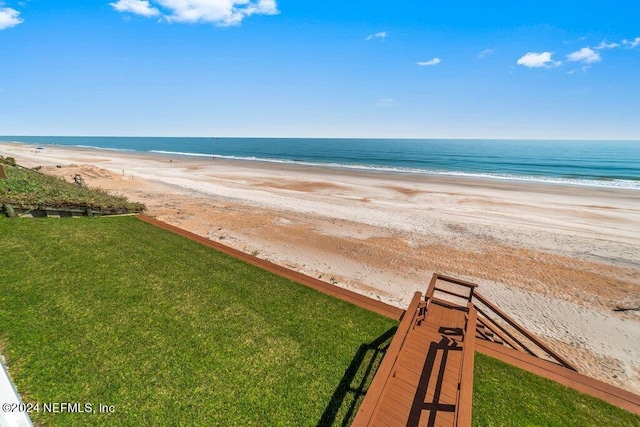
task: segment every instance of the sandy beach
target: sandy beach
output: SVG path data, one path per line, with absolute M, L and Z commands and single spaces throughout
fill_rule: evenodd
M 433 271 L 479 283 L 481 292 L 578 366 L 580 372 L 640 394 L 640 311 L 614 311 L 615 307 L 640 308 L 640 191 L 472 178 L 395 174 L 267 163 L 48 146 L 38 151 L 35 145 L 0 143 L 0 155 L 15 157 L 18 163 L 27 167 L 43 166 L 40 171 L 70 179 L 79 173 L 89 186 L 96 186 L 146 204 L 149 215 L 198 234 L 318 278 L 404 308 L 415 290 L 424 291 Z

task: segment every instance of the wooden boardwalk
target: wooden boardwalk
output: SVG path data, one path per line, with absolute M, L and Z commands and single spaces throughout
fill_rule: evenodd
M 434 274 L 424 299 L 417 291 L 401 323 L 355 418 L 353 426 L 471 426 L 471 420 L 474 352 L 478 351 L 603 400 L 640 415 L 640 396 L 579 374 L 571 364 L 476 291 L 476 285 L 461 280 Z
M 379 407 L 378 421 L 390 426 L 397 425 L 454 425 L 462 363 L 462 353 L 464 342 L 465 313 L 442 306 L 437 303 L 432 303 L 424 321 L 410 331 L 405 342 L 405 349 L 398 359 L 398 365 L 394 375 L 389 381 L 386 393 L 382 398 Z
M 374 379 L 352 426 L 441 426 L 470 425 L 471 415 L 471 403 L 476 314 L 471 304 L 463 306 L 432 298 L 424 301 L 417 292 Z

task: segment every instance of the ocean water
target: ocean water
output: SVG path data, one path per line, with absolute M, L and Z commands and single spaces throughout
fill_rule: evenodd
M 310 165 L 325 167 L 358 169 L 399 173 L 458 175 L 502 179 L 619 188 L 640 189 L 640 141 L 509 140 L 397 139 L 316 139 L 294 138 L 194 138 L 172 137 L 96 137 L 0 136 L 0 140 L 36 144 L 41 146 L 56 145 L 159 153 L 175 155 L 217 157 L 242 160 Z

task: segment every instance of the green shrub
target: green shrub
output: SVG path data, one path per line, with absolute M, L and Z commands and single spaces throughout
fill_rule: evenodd
M 4 168 L 7 178 L 0 181 L 0 204 L 10 204 L 16 207 L 39 209 L 46 208 L 77 208 L 104 211 L 111 213 L 142 212 L 146 208 L 143 204 L 129 202 L 125 197 L 112 195 L 101 189 L 83 187 L 75 184 L 67 183 L 63 179 L 45 175 L 38 172 L 7 163 L 8 158 L 3 158 Z

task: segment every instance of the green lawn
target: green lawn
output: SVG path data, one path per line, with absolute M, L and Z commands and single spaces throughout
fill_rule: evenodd
M 108 218 L 26 219 L 0 219 L 0 349 L 24 402 L 73 402 L 112 405 L 116 411 L 111 414 L 31 413 L 33 420 L 52 426 L 87 425 L 349 425 L 398 323 L 243 263 L 131 217 Z M 589 426 L 640 426 L 640 418 L 610 405 L 479 354 L 475 366 L 473 422 L 477 426 Z
M 478 427 L 503 426 L 568 426 L 587 427 L 640 426 L 640 417 L 595 398 L 581 393 L 550 380 L 535 375 L 484 355 L 476 353 L 474 370 L 473 425 Z
M 32 414 L 32 418 L 47 425 L 315 425 L 321 420 L 339 423 L 355 414 L 354 397 L 361 399 L 363 394 L 348 390 L 357 387 L 374 355 L 373 368 L 383 354 L 375 349 L 388 346 L 396 322 L 281 278 L 154 227 L 132 217 L 109 218 L 0 219 L 0 263 L 0 351 L 6 356 L 9 370 L 25 402 L 73 402 L 114 405 L 114 414 Z

